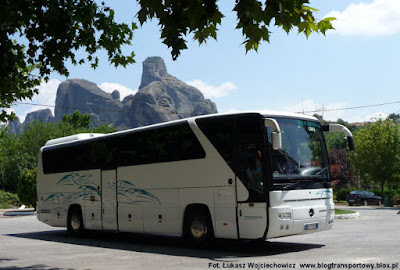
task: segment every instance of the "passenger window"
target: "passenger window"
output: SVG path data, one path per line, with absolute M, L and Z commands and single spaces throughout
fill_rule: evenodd
M 224 159 L 228 165 L 232 168 L 233 166 L 233 122 L 231 117 L 229 118 L 222 117 L 220 118 L 201 118 L 196 120 L 197 125 L 199 126 L 201 130 L 207 137 L 219 153 Z

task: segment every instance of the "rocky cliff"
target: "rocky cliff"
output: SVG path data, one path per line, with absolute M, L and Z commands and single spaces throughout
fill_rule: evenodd
M 198 115 L 217 113 L 216 104 L 209 100 L 204 98 L 203 94 L 197 89 L 184 83 L 176 78 L 168 74 L 166 67 L 162 58 L 158 57 L 149 57 L 143 63 L 143 70 L 141 84 L 138 91 L 131 101 L 130 107 L 125 105 L 124 123 L 129 127 L 135 127 L 185 118 Z
M 64 114 L 70 114 L 77 110 L 84 114 L 88 112 L 91 116 L 91 123 L 93 127 L 99 126 L 107 123 L 121 130 L 200 115 L 218 113 L 215 103 L 208 99 L 205 99 L 202 93 L 197 89 L 168 74 L 165 64 L 162 58 L 158 57 L 149 57 L 143 63 L 143 71 L 139 91 L 134 95 L 129 95 L 120 102 L 120 93 L 116 90 L 109 94 L 100 89 L 95 83 L 82 79 L 69 79 L 61 83 L 57 90 L 55 112 L 54 118 L 49 109 L 32 112 L 27 115 L 23 125 L 18 119 L 8 125 L 11 133 L 20 133 L 24 125 L 35 120 L 47 123 L 54 121 L 59 122 L 62 120 Z
M 28 113 L 25 119 L 24 124 L 26 124 L 35 121 L 42 121 L 45 123 L 53 122 L 55 119 L 50 109 L 43 109 L 45 110 L 40 110 Z
M 8 132 L 12 134 L 18 134 L 22 132 L 22 125 L 20 121 L 19 117 L 16 117 L 16 119 L 8 124 Z M 0 126 L 0 128 L 4 128 L 2 127 Z
M 96 84 L 83 79 L 68 79 L 60 84 L 57 91 L 55 113 L 55 120 L 58 122 L 62 120 L 64 114 L 72 114 L 75 110 L 79 110 L 82 113 L 89 113 L 91 116 L 91 122 L 93 126 L 98 126 L 105 123 L 112 124 L 118 123 L 121 115 L 123 105 L 121 103 L 119 99 L 119 93 L 114 92 L 112 95 L 101 90 Z
M 217 113 L 216 104 L 209 100 L 204 98 L 203 94 L 197 89 L 184 83 L 176 78 L 168 74 L 166 67 L 162 58 L 158 57 L 149 57 L 143 63 L 143 70 L 141 82 L 138 92 L 134 95 L 128 95 L 121 103 L 119 94 L 117 90 L 110 94 L 106 93 L 100 89 L 97 85 L 88 81 L 80 79 L 70 79 L 60 84 L 57 92 L 55 114 L 56 121 L 61 121 L 64 114 L 68 113 L 72 113 L 76 110 L 86 113 L 91 113 L 92 126 L 98 126 L 106 123 L 111 124 L 119 129 L 131 128 L 163 122 L 199 115 Z

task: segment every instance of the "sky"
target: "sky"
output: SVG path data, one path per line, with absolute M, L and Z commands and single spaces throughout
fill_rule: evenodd
M 211 40 L 201 46 L 190 36 L 186 38 L 188 49 L 183 51 L 177 60 L 173 61 L 169 49 L 161 41 L 159 27 L 156 20 L 148 22 L 134 32 L 133 45 L 123 49 L 127 51 L 134 49 L 136 63 L 124 68 L 109 65 L 105 52 L 98 53 L 100 60 L 99 67 L 94 70 L 88 65 L 73 66 L 67 63 L 70 73 L 68 78 L 52 72 L 49 82 L 40 84 L 39 93 L 31 100 L 26 102 L 54 106 L 57 87 L 63 81 L 70 78 L 81 78 L 94 82 L 105 91 L 110 92 L 118 88 L 122 98 L 137 91 L 141 81 L 142 63 L 149 56 L 159 56 L 164 59 L 168 73 L 197 88 L 208 98 L 215 102 L 220 113 L 228 112 L 258 110 L 267 110 L 297 112 L 323 115 L 324 119 L 334 121 L 340 118 L 352 123 L 387 117 L 391 113 L 400 113 L 399 79 L 400 63 L 400 0 L 310 0 L 310 6 L 320 10 L 316 14 L 316 18 L 334 17 L 338 20 L 333 22 L 335 30 L 329 31 L 325 35 L 313 33 L 307 40 L 304 34 L 298 34 L 295 30 L 288 35 L 282 29 L 271 27 L 272 34 L 269 43 L 263 43 L 257 52 L 251 51 L 246 54 L 241 31 L 235 29 L 237 23 L 236 14 L 232 11 L 235 1 L 221 0 L 217 2 L 224 17 L 218 31 L 217 41 Z M 137 22 L 136 14 L 139 9 L 136 1 L 128 0 L 104 0 L 105 4 L 114 9 L 117 22 Z M 47 107 L 32 105 L 19 105 L 12 108 L 23 122 L 27 113 Z

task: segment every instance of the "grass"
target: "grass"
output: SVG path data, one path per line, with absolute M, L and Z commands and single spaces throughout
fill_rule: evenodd
M 347 210 L 339 209 L 335 208 L 335 213 L 336 215 L 347 214 L 351 214 L 356 213 L 355 211 Z
M 335 205 L 347 205 L 347 202 L 345 201 L 340 201 L 334 200 Z

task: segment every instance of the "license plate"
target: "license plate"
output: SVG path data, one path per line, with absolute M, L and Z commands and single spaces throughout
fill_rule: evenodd
M 352 199 L 349 199 L 349 202 L 354 202 L 356 200 Z
M 311 230 L 318 229 L 318 223 L 312 223 L 310 224 L 305 224 L 304 226 L 304 230 Z

